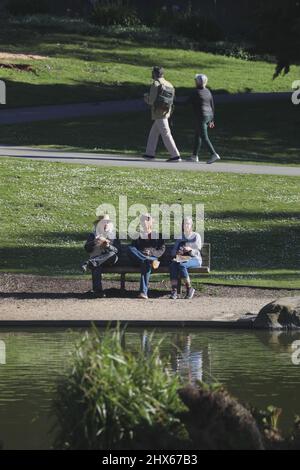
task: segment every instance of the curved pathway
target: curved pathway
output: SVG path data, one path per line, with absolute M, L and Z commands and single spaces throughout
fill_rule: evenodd
M 90 164 L 104 166 L 110 166 L 161 169 L 187 170 L 218 173 L 231 173 L 246 174 L 269 175 L 294 176 L 300 176 L 300 167 L 286 166 L 261 165 L 234 163 L 225 163 L 225 162 L 208 165 L 205 162 L 195 163 L 184 160 L 180 163 L 169 163 L 162 159 L 157 159 L 154 161 L 146 161 L 139 156 L 119 155 L 114 155 L 95 153 L 69 152 L 20 147 L 0 146 L 0 157 L 6 157 L 42 160 L 51 162 L 58 161 L 65 163 Z

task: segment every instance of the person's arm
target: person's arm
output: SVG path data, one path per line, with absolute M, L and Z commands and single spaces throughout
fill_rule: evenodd
M 150 92 L 148 98 L 148 104 L 151 106 L 153 106 L 156 100 L 158 94 L 158 90 L 160 85 L 160 83 L 156 81 L 151 85 L 150 90 Z
M 90 233 L 84 246 L 84 248 L 88 253 L 92 252 L 95 246 L 95 235 L 92 233 Z
M 174 244 L 172 249 L 171 252 L 171 256 L 174 257 L 176 256 L 179 246 L 182 241 L 183 240 L 176 240 L 175 244 Z
M 132 241 L 131 245 L 136 248 L 140 251 L 140 244 L 141 238 L 139 237 L 135 239 L 132 239 Z
M 114 238 L 112 245 L 113 243 L 113 246 L 119 251 L 117 252 L 121 252 L 121 247 L 122 249 L 120 238 L 119 240 L 118 234 L 115 239 Z
M 156 246 L 152 248 L 151 249 L 151 255 L 156 257 L 159 258 L 163 255 L 166 249 L 165 242 L 162 238 L 159 238 L 157 241 Z
M 214 122 L 215 110 L 214 99 L 212 93 L 211 95 L 211 99 L 210 103 L 213 113 L 213 120 Z
M 199 256 L 201 254 L 202 242 L 201 237 L 199 233 L 196 234 L 196 239 L 194 243 L 193 242 L 193 247 L 190 251 L 191 256 Z

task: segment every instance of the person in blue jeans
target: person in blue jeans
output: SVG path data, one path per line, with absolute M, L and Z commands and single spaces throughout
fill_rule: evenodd
M 182 238 L 176 241 L 171 253 L 173 259 L 170 266 L 171 293 L 170 298 L 174 300 L 177 299 L 177 294 L 178 278 L 184 278 L 186 289 L 185 299 L 192 299 L 196 290 L 191 286 L 191 282 L 188 269 L 193 268 L 200 268 L 202 263 L 201 252 L 202 243 L 200 234 L 193 231 L 193 222 L 191 217 L 185 217 L 182 226 L 183 231 Z
M 160 264 L 159 258 L 164 254 L 166 247 L 161 235 L 152 230 L 153 224 L 153 219 L 150 214 L 143 214 L 140 219 L 141 225 L 141 229 L 139 237 L 135 240 L 133 240 L 131 245 L 128 246 L 128 256 L 133 263 L 134 264 L 140 266 L 141 272 L 139 298 L 142 299 L 148 299 L 148 295 L 149 283 L 152 269 L 157 269 Z

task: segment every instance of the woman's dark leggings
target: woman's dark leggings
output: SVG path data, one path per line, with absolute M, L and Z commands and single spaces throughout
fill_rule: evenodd
M 211 155 L 215 154 L 216 152 L 209 138 L 208 133 L 208 124 L 213 120 L 213 116 L 204 116 L 197 124 L 195 135 L 194 144 L 193 155 L 198 156 L 199 153 L 202 145 L 202 143 L 204 143 L 209 151 Z

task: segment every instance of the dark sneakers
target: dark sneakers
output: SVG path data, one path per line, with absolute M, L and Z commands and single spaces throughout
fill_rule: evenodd
M 175 156 L 177 157 L 172 157 L 167 160 L 167 162 L 182 162 L 182 160 L 180 156 Z
M 195 289 L 191 287 L 189 289 L 188 287 L 185 297 L 185 299 L 192 299 L 195 293 Z
M 180 156 L 175 156 L 177 157 L 172 157 L 168 159 L 167 158 L 167 162 L 182 162 L 182 160 Z M 149 155 L 145 154 L 141 157 L 144 158 L 146 160 L 152 161 L 150 160 L 155 160 L 156 157 L 154 156 Z
M 155 156 L 152 156 L 150 155 L 145 154 L 141 157 L 147 160 L 154 160 L 155 158 Z

